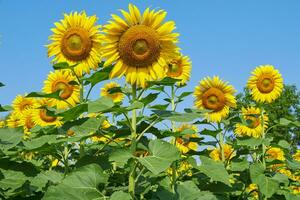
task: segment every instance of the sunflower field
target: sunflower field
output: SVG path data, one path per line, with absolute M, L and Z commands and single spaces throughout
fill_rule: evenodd
M 49 73 L 41 91 L 18 95 L 11 105 L 0 105 L 0 111 L 6 113 L 0 122 L 0 199 L 19 200 L 109 200 L 132 200 L 136 199 L 163 200 L 203 200 L 256 199 L 293 200 L 300 199 L 300 152 L 299 148 L 300 128 L 300 116 L 294 115 L 296 109 L 287 104 L 295 92 L 291 86 L 285 85 L 279 70 L 271 65 L 254 66 L 247 83 L 244 93 L 237 95 L 234 87 L 228 82 L 218 76 L 203 77 L 193 91 L 187 91 L 186 86 L 190 78 L 192 65 L 189 57 L 181 54 L 175 22 L 165 20 L 167 11 L 148 8 L 141 12 L 135 5 L 129 4 L 128 10 L 120 10 L 120 14 L 112 14 L 109 22 L 103 26 L 98 24 L 96 16 L 89 16 L 84 12 L 72 12 L 64 15 L 60 21 L 55 22 L 47 45 L 48 57 L 52 59 L 53 70 Z M 188 96 L 193 96 L 195 104 L 178 112 L 178 107 Z M 91 99 L 90 95 L 93 90 L 100 90 L 99 99 Z M 0 83 L 0 87 L 5 87 L 4 83 Z

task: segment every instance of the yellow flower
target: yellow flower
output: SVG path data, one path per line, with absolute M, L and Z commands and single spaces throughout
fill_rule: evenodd
M 283 150 L 277 147 L 269 147 L 266 152 L 266 156 L 267 158 L 277 160 L 284 161 L 285 159 Z
M 93 142 L 108 142 L 110 140 L 110 136 L 108 135 L 104 135 L 106 136 L 98 135 L 100 136 L 95 136 L 91 137 L 91 138 Z M 101 127 L 103 129 L 108 129 L 111 125 L 108 120 L 104 119 L 106 120 L 103 120 Z M 95 113 L 90 113 L 86 115 L 86 117 L 95 118 L 103 116 L 101 115 L 103 114 Z M 93 134 L 95 133 L 90 133 Z
M 223 144 L 224 152 L 224 156 L 225 160 L 229 160 L 235 156 L 235 154 L 234 150 L 231 145 L 227 144 Z M 213 160 L 218 161 L 222 161 L 222 155 L 221 150 L 218 146 L 218 148 L 214 148 L 210 153 L 209 155 Z
M 67 62 L 71 65 L 79 64 L 74 68 L 77 75 L 81 76 L 85 73 L 90 73 L 90 69 L 96 69 L 101 61 L 100 55 L 101 39 L 100 30 L 101 26 L 96 24 L 97 19 L 96 15 L 88 17 L 84 11 L 79 13 L 76 12 L 68 14 L 64 14 L 64 19 L 59 22 L 55 22 L 55 28 L 51 29 L 53 33 L 48 39 L 52 42 L 47 46 L 48 50 L 48 57 L 54 57 L 52 61 L 55 62 Z
M 297 150 L 295 154 L 293 155 L 293 159 L 300 162 L 300 150 Z
M 247 136 L 251 137 L 258 138 L 262 136 L 261 115 L 260 117 L 261 111 L 259 108 L 251 107 L 247 107 L 249 108 L 242 108 L 242 117 L 245 122 L 246 120 L 246 124 L 238 123 L 236 124 L 235 133 L 236 135 L 241 136 Z M 264 128 L 265 130 L 268 126 L 268 118 L 265 114 L 264 116 Z
M 236 100 L 234 95 L 235 89 L 230 85 L 226 82 L 223 81 L 217 76 L 212 77 L 214 78 L 208 77 L 201 80 L 198 86 L 197 85 L 194 92 L 195 102 L 195 106 L 200 109 L 206 109 L 212 111 L 205 114 L 208 121 L 215 122 L 220 122 L 222 118 L 226 118 L 228 116 L 230 107 L 236 107 Z
M 32 116 L 32 117 L 34 124 L 44 127 L 45 126 L 49 126 L 53 125 L 57 127 L 62 126 L 61 117 L 56 117 L 47 115 L 47 110 L 43 107 L 53 107 L 53 102 L 48 99 L 41 99 L 37 101 L 36 105 L 36 109 L 33 109 Z
M 251 94 L 254 100 L 258 102 L 265 102 L 270 103 L 276 99 L 280 96 L 283 88 L 283 80 L 279 71 L 275 69 L 272 65 L 263 65 L 254 69 L 252 73 L 252 75 L 249 79 L 247 84 Z
M 248 192 L 249 193 L 251 193 L 251 195 L 254 199 L 258 199 L 259 198 L 258 191 L 258 186 L 256 184 L 252 183 L 246 188 L 247 193 Z
M 196 126 L 188 124 L 182 124 L 179 128 L 175 129 L 176 132 L 180 132 L 187 129 L 191 129 L 196 132 L 196 133 L 192 134 L 185 134 L 185 135 L 181 137 L 177 137 L 175 143 L 175 144 L 180 151 L 184 154 L 188 152 L 190 150 L 196 151 L 198 148 L 198 144 L 195 142 L 188 141 L 191 139 L 189 138 L 198 138 L 198 135 L 196 134 L 198 132 L 198 130 Z
M 59 109 L 70 107 L 70 105 L 75 106 L 80 100 L 80 87 L 77 85 L 70 84 L 71 81 L 76 81 L 76 77 L 69 71 L 63 70 L 65 71 L 59 71 L 51 72 L 48 76 L 47 80 L 44 81 L 44 85 L 43 92 L 48 93 L 52 93 L 57 91 L 60 90 L 60 97 L 65 100 L 52 99 L 48 100 L 50 101 Z
M 292 188 L 293 194 L 299 195 L 297 194 L 300 194 L 300 186 L 290 186 L 291 190 Z
M 281 169 L 276 170 L 280 173 L 285 175 L 290 178 L 291 176 L 292 178 L 292 174 L 291 171 L 285 168 L 281 168 Z
M 58 159 L 54 159 L 51 163 L 51 168 L 58 166 L 59 162 L 60 163 Z
M 21 121 L 21 115 L 15 112 L 12 112 L 9 116 L 7 120 L 6 121 L 8 127 L 12 128 L 16 128 L 20 126 L 21 126 L 20 119 Z
M 112 82 L 105 84 L 103 88 L 101 88 L 101 96 L 108 97 L 112 99 L 115 103 L 117 102 L 121 102 L 124 98 L 124 94 L 120 92 L 115 92 L 111 94 L 109 91 L 109 90 L 113 88 L 119 87 L 121 86 L 117 83 L 115 82 Z
M 142 15 L 136 6 L 129 4 L 129 13 L 121 9 L 124 19 L 116 15 L 112 15 L 112 20 L 106 25 L 103 28 L 104 35 L 103 36 L 103 49 L 102 47 L 103 56 L 106 60 L 104 67 L 108 66 L 115 63 L 110 75 L 110 78 L 119 77 L 126 75 L 126 81 L 131 84 L 135 84 L 140 87 L 146 87 L 148 81 L 153 80 L 157 80 L 164 77 L 166 70 L 167 61 L 174 58 L 178 53 L 178 47 L 176 46 L 178 34 L 173 32 L 175 28 L 175 24 L 173 21 L 163 22 L 167 13 L 162 10 L 157 11 L 147 8 Z
M 5 126 L 5 121 L 0 120 L 0 128 L 4 128 Z
M 168 61 L 168 65 L 167 76 L 176 79 L 180 79 L 179 84 L 182 85 L 186 83 L 190 79 L 191 67 L 191 62 L 188 56 L 187 56 L 180 55 L 169 62 Z
M 33 120 L 33 115 L 34 109 L 30 109 L 28 110 L 27 110 L 21 118 L 20 121 L 21 126 L 23 126 L 25 137 L 25 138 L 29 136 L 30 134 L 30 129 L 34 127 L 35 125 L 34 121 Z
M 179 177 L 184 175 L 191 176 L 192 176 L 192 165 L 186 161 L 183 161 L 178 164 L 180 165 L 176 167 L 176 177 Z M 172 178 L 173 171 L 172 168 L 168 168 L 167 170 L 167 174 Z
M 13 109 L 16 114 L 18 115 L 22 115 L 24 111 L 27 111 L 25 110 L 30 109 L 34 107 L 35 103 L 35 99 L 33 98 L 26 98 L 25 96 L 19 95 L 17 95 L 12 104 Z

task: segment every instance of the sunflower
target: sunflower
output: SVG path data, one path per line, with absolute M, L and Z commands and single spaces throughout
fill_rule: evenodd
M 101 37 L 100 30 L 101 26 L 96 24 L 97 19 L 96 15 L 88 17 L 85 12 L 79 13 L 76 12 L 68 14 L 64 14 L 64 19 L 59 22 L 55 22 L 55 28 L 51 29 L 53 33 L 49 38 L 51 41 L 51 43 L 47 45 L 48 51 L 48 57 L 54 57 L 52 61 L 55 62 L 67 62 L 71 65 L 77 64 L 74 69 L 77 75 L 81 76 L 85 73 L 90 73 L 90 69 L 96 69 L 101 61 L 100 55 Z
M 235 130 L 235 134 L 239 136 L 247 136 L 251 137 L 258 138 L 262 136 L 261 118 L 260 113 L 261 115 L 261 110 L 258 108 L 252 107 L 244 108 L 243 106 L 242 111 L 242 118 L 244 122 L 245 120 L 245 124 L 241 123 L 237 123 L 236 126 Z M 265 114 L 264 116 L 264 128 L 265 130 L 268 126 L 268 118 Z
M 5 126 L 5 121 L 1 120 L 0 121 L 0 128 L 4 128 Z
M 65 100 L 52 99 L 50 100 L 58 109 L 62 109 L 71 106 L 75 106 L 80 100 L 80 88 L 78 85 L 70 84 L 71 80 L 72 82 L 76 81 L 76 77 L 69 71 L 63 70 L 64 71 L 59 71 L 51 72 L 48 76 L 47 80 L 44 81 L 44 85 L 43 92 L 48 93 L 52 93 L 61 90 L 60 97 Z
M 28 109 L 30 109 L 34 107 L 35 103 L 35 99 L 33 98 L 26 98 L 25 96 L 19 95 L 14 99 L 14 100 L 12 104 L 12 105 L 14 112 L 18 115 L 23 115 L 24 112 Z
M 300 162 L 300 150 L 297 150 L 295 154 L 293 155 L 293 159 Z
M 210 110 L 211 112 L 206 113 L 205 116 L 208 121 L 215 122 L 220 122 L 222 118 L 228 117 L 230 107 L 236 107 L 236 100 L 234 95 L 235 89 L 230 85 L 226 82 L 223 81 L 217 76 L 212 77 L 214 78 L 208 77 L 201 80 L 198 86 L 197 85 L 194 92 L 195 102 L 195 106 L 200 109 Z
M 23 116 L 21 117 L 20 122 L 21 126 L 23 126 L 25 137 L 25 138 L 29 136 L 30 134 L 30 129 L 34 127 L 35 125 L 34 121 L 33 120 L 33 113 L 34 109 L 30 109 L 25 111 Z
M 177 166 L 176 167 L 176 177 L 180 177 L 184 175 L 191 176 L 192 176 L 192 168 L 193 168 L 191 164 L 187 161 L 183 161 L 176 165 L 179 165 Z M 172 168 L 168 168 L 167 171 L 167 173 L 170 177 L 172 179 L 173 170 Z
M 254 100 L 258 102 L 265 102 L 270 103 L 276 99 L 281 95 L 283 87 L 283 80 L 278 70 L 276 69 L 271 65 L 263 65 L 254 69 L 252 73 L 252 75 L 249 79 L 247 84 L 251 94 Z
M 298 195 L 300 195 L 300 186 L 290 186 L 290 187 L 293 192 L 293 194 Z
M 121 102 L 124 98 L 124 94 L 121 92 L 116 92 L 110 93 L 110 91 L 109 90 L 113 88 L 119 87 L 121 86 L 117 83 L 115 82 L 112 82 L 105 84 L 103 88 L 101 88 L 101 96 L 108 97 L 112 99 L 115 103 L 117 102 Z
M 258 188 L 258 186 L 256 184 L 252 183 L 246 188 L 246 190 L 250 195 L 251 193 L 251 196 L 255 199 L 259 199 Z
M 223 144 L 224 152 L 224 156 L 225 160 L 229 160 L 235 156 L 235 154 L 234 150 L 231 145 L 227 144 Z M 209 155 L 212 159 L 216 161 L 220 161 L 222 160 L 222 156 L 221 149 L 219 148 L 214 148 L 210 153 Z
M 284 153 L 283 150 L 277 147 L 269 147 L 266 152 L 266 157 L 269 159 L 284 161 L 285 159 Z
M 191 129 L 196 133 L 192 134 L 186 134 L 181 137 L 177 137 L 175 143 L 175 144 L 180 151 L 184 154 L 188 152 L 190 150 L 196 151 L 198 148 L 198 144 L 195 142 L 188 141 L 191 139 L 189 138 L 198 138 L 198 135 L 196 134 L 198 131 L 197 127 L 193 125 L 187 124 L 182 124 L 179 128 L 175 129 L 176 132 L 180 132 L 184 130 Z
M 179 84 L 180 85 L 182 85 L 186 83 L 190 79 L 191 67 L 191 62 L 188 56 L 185 56 L 181 55 L 168 62 L 168 64 L 167 76 L 176 79 L 180 79 Z
M 179 34 L 172 31 L 175 29 L 175 24 L 173 21 L 163 22 L 167 14 L 164 10 L 155 11 L 148 8 L 141 14 L 139 10 L 136 6 L 129 4 L 129 13 L 121 9 L 124 19 L 116 15 L 112 15 L 112 19 L 108 24 L 103 27 L 103 42 L 102 55 L 106 60 L 104 67 L 108 66 L 115 63 L 109 78 L 120 77 L 125 74 L 127 82 L 142 87 L 146 87 L 147 81 L 152 80 L 157 80 L 164 77 L 166 70 L 166 65 L 167 61 L 173 59 L 178 53 L 178 48 L 176 45 Z
M 20 119 L 21 121 L 21 116 L 23 115 L 21 115 L 16 112 L 12 112 L 9 116 L 7 120 L 6 121 L 7 126 L 10 128 L 16 128 L 20 126 L 21 126 Z
M 53 125 L 57 127 L 62 126 L 61 117 L 56 117 L 47 115 L 47 109 L 46 111 L 45 107 L 53 107 L 54 105 L 52 101 L 48 99 L 39 99 L 36 104 L 36 109 L 33 109 L 32 116 L 33 123 L 40 126 L 44 127 L 45 126 L 49 126 Z

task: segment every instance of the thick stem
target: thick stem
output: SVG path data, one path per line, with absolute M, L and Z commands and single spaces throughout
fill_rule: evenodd
M 172 165 L 172 174 L 171 189 L 172 189 L 174 193 L 175 191 L 175 187 L 177 178 L 176 169 L 176 163 L 175 161 Z M 175 102 L 175 95 L 174 86 L 171 86 L 171 107 L 172 111 L 175 111 L 176 107 Z M 172 129 L 172 131 L 175 131 L 175 125 L 174 121 L 171 121 Z M 176 139 L 178 138 L 174 137 L 174 143 L 173 143 L 176 147 Z
M 131 134 L 131 151 L 133 155 L 136 150 L 136 139 L 137 135 L 136 130 L 136 123 L 137 113 L 135 108 L 133 111 L 132 109 L 132 116 L 131 125 L 132 129 Z M 133 199 L 135 199 L 135 186 L 136 168 L 136 164 L 132 164 L 134 165 L 131 167 L 131 171 L 129 175 L 129 185 L 128 190 Z M 136 85 L 132 85 L 132 102 L 134 102 L 135 101 L 137 97 L 136 90 Z
M 223 163 L 225 162 L 224 147 L 224 136 L 222 132 L 220 132 L 219 135 L 219 142 L 221 153 L 221 159 Z M 220 131 L 221 127 L 221 125 L 219 122 L 218 124 L 218 128 Z
M 265 124 L 264 119 L 264 110 L 262 107 L 261 111 L 261 115 L 260 118 L 261 116 L 261 121 L 262 135 L 262 139 L 264 140 L 265 139 L 265 135 L 264 122 Z M 263 141 L 262 146 L 262 162 L 265 170 L 266 167 L 265 156 L 266 151 L 266 147 L 264 143 L 264 141 Z

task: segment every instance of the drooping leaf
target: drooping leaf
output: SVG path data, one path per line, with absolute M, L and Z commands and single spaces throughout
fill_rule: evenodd
M 53 69 L 56 70 L 68 69 L 72 69 L 79 64 L 71 65 L 70 65 L 66 62 L 59 62 L 61 63 L 56 63 L 53 65 Z
M 168 77 L 165 77 L 165 78 L 159 81 L 151 81 L 147 82 L 149 83 L 149 86 L 157 85 L 170 86 L 174 85 L 176 82 L 180 81 L 180 79 L 176 79 Z
M 241 161 L 237 161 L 239 162 L 233 161 L 231 164 L 231 170 L 234 171 L 243 171 L 249 168 L 249 164 L 250 164 L 247 160 L 243 160 Z
M 4 106 L 3 107 L 0 103 L 0 112 L 6 112 L 12 110 L 12 107 L 8 105 Z
M 180 154 L 177 148 L 169 143 L 162 140 L 151 140 L 149 144 L 149 146 L 150 156 L 143 157 L 139 158 L 138 159 L 142 165 L 143 165 L 150 171 L 154 174 L 158 174 L 161 172 L 166 170 L 172 163 L 174 161 L 180 158 Z
M 126 164 L 129 159 L 133 157 L 133 156 L 130 151 L 129 151 L 125 149 L 117 149 L 115 150 L 111 153 L 109 157 L 109 161 L 111 161 L 116 162 L 117 166 L 123 167 L 124 165 L 125 164 Z
M 87 118 L 80 124 L 72 127 L 71 130 L 75 132 L 75 135 L 80 136 L 87 136 L 91 134 L 96 132 L 100 127 L 103 120 L 103 118 L 98 119 L 96 118 Z
M 12 191 L 18 188 L 22 187 L 22 186 L 29 178 L 24 175 L 25 174 L 19 171 L 10 170 L 6 170 L 0 169 L 0 171 L 3 176 L 3 177 L 0 181 L 0 188 L 6 190 L 11 189 L 9 190 L 13 190 Z
M 63 121 L 68 121 L 73 120 L 78 118 L 82 113 L 87 112 L 88 108 L 88 105 L 86 104 L 78 104 L 80 105 L 76 105 L 76 106 L 71 108 L 66 111 L 59 113 L 58 112 L 58 116 L 63 117 Z
M 109 67 L 108 67 L 101 69 L 101 70 L 94 73 L 89 77 L 82 80 L 86 81 L 85 82 L 84 85 L 91 84 L 92 87 L 99 83 L 100 82 L 107 80 L 108 80 L 110 72 L 110 70 L 113 68 Z
M 57 200 L 57 198 L 62 199 L 69 200 L 90 200 L 94 199 L 101 200 L 108 199 L 102 192 L 98 190 L 98 185 L 101 183 L 107 183 L 108 177 L 98 165 L 94 164 L 90 164 L 82 167 L 73 172 L 66 177 L 62 182 L 55 186 L 50 186 L 46 192 L 42 200 Z
M 60 100 L 62 100 L 64 99 L 60 97 L 60 95 L 61 91 L 59 90 L 57 91 L 56 91 L 52 93 L 46 94 L 48 93 L 37 92 L 33 92 L 29 93 L 26 97 L 35 97 L 48 98 L 52 98 Z
M 229 175 L 224 166 L 222 163 L 223 162 L 218 162 L 213 160 L 209 158 L 204 156 L 200 156 L 201 164 L 198 168 L 199 171 L 203 173 L 207 176 L 211 178 L 213 181 L 217 181 L 225 183 L 226 185 L 230 185 L 229 180 Z
M 56 171 L 50 170 L 52 171 L 43 171 L 40 173 L 29 182 L 31 182 L 30 184 L 31 186 L 36 188 L 35 192 L 42 191 L 43 191 L 43 188 L 45 188 L 49 181 L 50 182 L 53 184 L 57 184 L 62 180 L 63 176 L 63 174 Z
M 140 100 L 144 105 L 145 106 L 146 106 L 152 102 L 158 97 L 159 93 L 151 93 L 149 94 L 145 97 Z
M 102 97 L 100 98 L 95 101 L 88 102 L 88 113 L 93 113 L 102 112 L 111 108 L 115 105 L 114 104 L 111 98 L 106 97 Z
M 263 142 L 264 141 L 260 138 L 238 138 L 237 140 L 237 144 L 242 146 L 246 146 L 253 147 L 261 145 Z
M 191 95 L 193 92 L 184 92 L 178 96 L 178 99 L 182 99 L 187 96 Z

